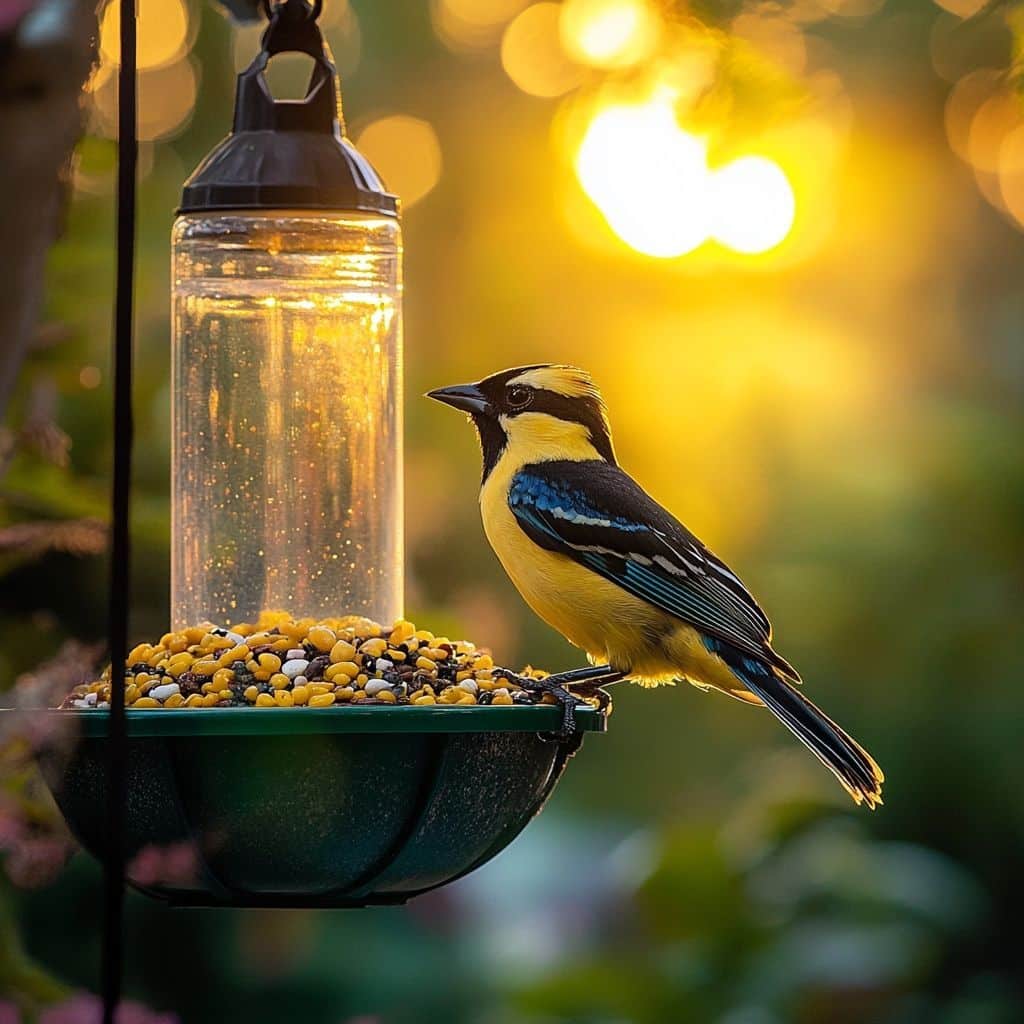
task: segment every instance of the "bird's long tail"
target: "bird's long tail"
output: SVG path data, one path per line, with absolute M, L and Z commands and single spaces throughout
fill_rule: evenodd
M 870 754 L 792 685 L 780 676 L 771 666 L 751 657 L 720 641 L 714 641 L 714 649 L 746 687 L 759 698 L 776 717 L 832 771 L 857 804 L 864 802 L 872 809 L 882 803 L 881 792 L 884 775 Z

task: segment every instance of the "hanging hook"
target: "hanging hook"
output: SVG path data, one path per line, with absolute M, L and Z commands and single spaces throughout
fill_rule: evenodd
M 316 21 L 322 12 L 323 0 L 316 0 L 310 5 L 304 0 L 283 0 L 275 5 L 271 0 L 262 0 L 262 10 L 268 20 L 272 20 L 286 8 L 293 10 L 303 9 L 307 20 Z

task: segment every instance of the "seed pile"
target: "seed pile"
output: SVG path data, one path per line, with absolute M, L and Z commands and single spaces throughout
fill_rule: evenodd
M 295 620 L 285 613 L 265 612 L 256 623 L 241 623 L 229 629 L 206 623 L 164 635 L 157 644 L 140 644 L 131 651 L 126 662 L 125 703 L 135 709 L 226 707 L 324 707 L 336 704 L 505 705 L 553 702 L 553 698 L 529 691 L 502 677 L 489 654 L 467 641 L 453 641 L 399 619 L 390 629 L 365 618 L 353 616 L 319 621 L 309 618 Z M 61 704 L 62 708 L 109 708 L 111 689 L 109 666 L 98 681 L 76 686 Z M 548 674 L 528 667 L 519 675 L 539 679 Z

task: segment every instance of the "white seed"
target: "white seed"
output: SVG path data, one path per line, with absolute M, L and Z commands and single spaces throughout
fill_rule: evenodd
M 240 634 L 229 630 L 223 627 L 215 627 L 209 630 L 211 635 L 215 635 L 224 637 L 230 640 L 237 646 L 244 642 L 244 637 Z
M 86 700 L 82 699 L 77 699 L 72 702 L 73 707 L 81 709 L 85 709 L 91 706 Z
M 98 695 L 94 691 L 89 693 L 85 694 L 83 698 L 87 706 L 95 706 L 98 701 Z
M 281 671 L 284 675 L 293 680 L 304 673 L 308 667 L 309 661 L 303 658 L 292 658 L 284 663 L 281 668 Z M 295 652 L 289 652 L 290 655 Z
M 150 690 L 148 695 L 159 700 L 163 700 L 172 695 L 180 693 L 180 685 L 176 682 L 171 682 L 154 687 Z
M 109 709 L 111 705 L 109 701 L 103 701 L 96 704 L 97 709 Z
M 459 685 L 461 689 L 470 694 L 477 694 L 479 689 L 477 683 L 470 679 L 462 681 Z
M 285 660 L 301 660 L 306 657 L 306 653 L 304 649 L 300 648 L 290 649 L 286 652 Z
M 308 679 L 304 675 L 301 675 L 294 677 L 293 682 L 294 686 L 302 686 L 308 684 Z
M 368 696 L 372 696 L 382 691 L 391 689 L 390 684 L 383 680 L 375 679 L 367 682 L 364 688 L 365 692 Z
M 375 663 L 375 667 L 377 671 L 383 672 L 393 668 L 395 663 L 385 658 L 378 658 Z

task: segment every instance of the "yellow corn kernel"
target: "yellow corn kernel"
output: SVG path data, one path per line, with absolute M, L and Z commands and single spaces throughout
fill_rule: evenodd
M 356 692 L 353 687 L 345 685 L 347 686 L 339 686 L 335 688 L 334 693 L 337 701 L 351 700 L 355 693 Z
M 212 682 L 218 690 L 226 689 L 234 679 L 234 674 L 230 669 L 224 668 L 219 668 L 213 673 Z
M 490 679 L 482 679 L 477 677 L 476 681 L 478 686 L 478 689 L 485 692 L 492 691 L 499 685 L 496 682 Z
M 295 687 L 290 691 L 295 705 L 304 705 L 308 703 L 310 696 L 308 686 L 300 685 Z
M 125 703 L 130 704 L 134 703 L 140 695 L 139 689 L 136 684 L 131 683 L 126 686 L 125 691 Z
M 103 681 L 97 681 L 90 684 L 87 689 L 87 692 L 94 693 L 99 693 L 103 685 Z
M 255 672 L 260 670 L 260 665 L 255 659 L 250 657 L 246 662 L 246 669 L 251 672 Z
M 244 636 L 250 635 L 256 628 L 254 624 L 245 622 L 235 624 L 231 627 L 232 631 Z
M 219 693 L 211 692 L 202 697 L 202 706 L 207 708 L 216 706 L 220 699 L 221 699 Z
M 129 653 L 126 660 L 129 665 L 146 660 L 153 651 L 152 645 L 145 643 L 141 643 L 132 649 Z
M 276 690 L 287 688 L 291 682 L 290 678 L 279 672 L 270 675 L 269 680 L 270 685 Z
M 340 664 L 330 664 L 324 671 L 324 678 L 329 681 L 333 681 L 340 675 L 345 679 L 349 678 L 342 670 Z
M 200 642 L 200 645 L 205 651 L 214 652 L 232 648 L 235 646 L 234 642 L 228 638 L 217 634 L 207 633 Z
M 557 700 L 552 694 L 548 693 L 544 693 L 541 699 L 540 703 L 546 704 L 553 705 L 557 704 Z
M 293 706 L 294 702 L 293 694 L 287 690 L 279 689 L 274 692 L 272 699 L 277 706 L 284 707 L 289 707 Z
M 467 693 L 456 701 L 456 705 L 474 705 L 478 703 L 475 695 Z
M 387 647 L 387 643 L 383 638 L 376 637 L 366 640 L 361 644 L 359 649 L 361 653 L 375 657 L 379 657 L 383 654 Z
M 244 698 L 250 702 L 254 702 L 259 694 L 258 688 L 254 685 L 249 685 L 244 691 Z
M 416 705 L 433 705 L 437 703 L 437 699 L 433 695 L 425 694 L 414 699 L 412 703 Z
M 319 651 L 324 653 L 331 651 L 336 642 L 336 636 L 334 631 L 323 626 L 315 626 L 309 630 L 305 639 Z
M 335 695 L 332 691 L 325 693 L 319 693 L 310 697 L 308 702 L 310 707 L 325 707 L 334 704 L 335 700 Z
M 389 638 L 390 643 L 395 644 L 402 643 L 413 637 L 415 633 L 415 625 L 406 620 L 399 620 L 395 623 Z
M 416 640 L 428 642 L 433 641 L 434 637 L 433 633 L 427 630 L 418 630 L 413 634 Z
M 271 673 L 262 669 L 258 669 L 253 672 L 254 679 L 258 682 L 267 682 L 271 677 Z
M 421 656 L 417 658 L 415 664 L 417 668 L 429 671 L 433 671 L 437 668 L 435 662 L 429 658 Z
M 369 680 L 369 676 L 364 673 L 359 673 L 356 678 L 355 681 L 358 687 L 364 687 Z
M 493 672 L 489 669 L 476 669 L 476 680 L 479 682 L 493 680 Z
M 168 708 L 174 708 L 182 706 L 185 702 L 185 699 L 181 693 L 177 693 L 171 695 L 164 700 L 163 707 Z
M 333 688 L 330 684 L 321 682 L 317 682 L 308 684 L 308 690 L 311 696 L 311 697 L 333 691 Z
M 436 647 L 430 647 L 423 651 L 423 654 L 435 661 L 442 661 L 447 660 L 449 656 L 449 652 L 444 649 Z
M 475 658 L 473 664 L 474 668 L 479 669 L 491 669 L 494 665 L 492 657 L 486 654 L 482 654 Z
M 452 686 L 449 686 L 440 693 L 439 702 L 443 704 L 454 704 L 458 699 L 462 691 L 457 688 Z
M 473 677 L 473 672 L 470 670 L 463 670 L 456 673 L 456 682 L 460 682 L 464 681 Z
M 376 699 L 391 704 L 397 704 L 397 699 L 395 693 L 389 690 L 383 690 L 374 695 Z
M 195 674 L 202 677 L 213 676 L 218 669 L 218 660 L 205 658 L 204 659 L 196 660 L 191 667 L 191 671 Z
M 185 698 L 184 705 L 187 707 L 198 707 L 203 705 L 204 700 L 204 696 L 198 693 L 194 693 Z
M 391 650 L 389 649 L 386 656 L 391 660 L 395 662 L 403 662 L 407 660 L 407 655 L 404 651 L 398 650 Z
M 246 644 L 241 644 L 222 653 L 218 660 L 221 667 L 227 667 L 237 661 L 248 662 L 251 653 L 250 649 Z
M 335 663 L 340 662 L 350 662 L 355 657 L 356 651 L 356 647 L 351 643 L 343 639 L 339 639 L 332 647 L 330 653 L 331 661 Z
M 259 655 L 257 660 L 259 668 L 272 674 L 280 671 L 282 663 L 281 659 L 276 655 L 268 652 Z
M 221 700 L 229 700 L 233 698 L 233 692 L 229 689 L 226 688 L 219 691 L 218 696 Z
M 267 693 L 259 693 L 255 700 L 255 707 L 273 707 L 277 705 L 274 697 Z
M 134 702 L 133 707 L 136 708 L 156 708 L 160 706 L 159 702 L 154 698 L 145 696 L 141 696 Z
M 367 699 L 367 695 L 364 690 L 359 689 L 354 691 L 351 700 L 352 703 L 356 703 L 364 701 Z
M 338 674 L 343 674 L 352 680 L 360 675 L 360 667 L 354 662 L 348 660 L 337 663 Z
M 503 690 L 495 693 L 491 703 L 494 705 L 512 705 L 514 702 L 507 690 Z
M 293 642 L 291 638 L 287 636 L 283 636 L 274 640 L 271 645 L 273 650 L 277 652 L 285 652 L 293 647 Z

